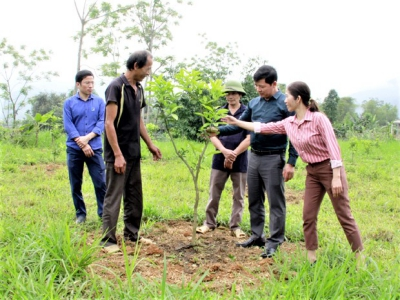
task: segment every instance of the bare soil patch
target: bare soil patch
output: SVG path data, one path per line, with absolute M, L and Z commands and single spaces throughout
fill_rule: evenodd
M 50 163 L 46 164 L 38 164 L 24 165 L 20 166 L 20 168 L 21 172 L 25 172 L 33 170 L 42 170 L 47 175 L 50 177 L 53 176 L 56 171 L 61 168 L 65 168 L 66 167 L 65 164 L 55 163 Z
M 302 191 L 294 191 L 288 190 L 286 187 L 285 194 L 287 204 L 299 204 L 302 200 L 303 202 L 303 198 L 304 192 Z
M 225 227 L 219 227 L 214 231 L 203 234 L 197 234 L 198 246 L 191 246 L 192 223 L 184 221 L 167 221 L 156 223 L 152 230 L 146 237 L 151 239 L 155 244 L 143 244 L 127 243 L 127 253 L 133 258 L 135 251 L 135 247 L 140 247 L 135 272 L 150 281 L 161 281 L 164 267 L 164 255 L 167 263 L 167 274 L 166 279 L 169 284 L 179 285 L 197 282 L 205 272 L 209 272 L 202 281 L 207 289 L 222 293 L 234 286 L 239 291 L 244 286 L 256 286 L 266 279 L 279 275 L 278 261 L 272 258 L 261 259 L 260 255 L 264 249 L 258 247 L 244 248 L 235 246 L 238 241 L 242 241 L 231 235 L 230 229 Z M 96 267 L 96 273 L 111 280 L 116 276 L 126 279 L 124 256 L 122 252 L 104 256 L 103 252 L 102 257 L 95 263 L 107 268 Z M 279 251 L 289 253 L 295 251 L 298 245 L 286 242 L 281 245 Z

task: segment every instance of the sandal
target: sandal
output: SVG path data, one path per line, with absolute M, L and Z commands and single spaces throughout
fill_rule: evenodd
M 246 235 L 239 227 L 238 229 L 232 230 L 231 233 L 232 235 L 237 237 L 238 238 L 245 238 L 246 236 Z
M 205 225 L 204 225 L 200 227 L 198 227 L 196 228 L 196 232 L 199 233 L 205 234 L 206 233 L 214 230 L 214 229 L 209 227 Z
M 146 244 L 146 245 L 155 244 L 155 242 L 150 239 L 141 237 L 139 239 L 139 243 Z
M 106 253 L 110 254 L 115 253 L 120 251 L 120 247 L 119 249 L 118 245 L 114 244 L 113 245 L 107 246 L 103 248 Z

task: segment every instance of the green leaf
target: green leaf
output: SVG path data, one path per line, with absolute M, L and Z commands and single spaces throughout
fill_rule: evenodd
M 42 115 L 39 113 L 37 113 L 34 118 L 34 119 L 36 122 L 40 122 L 42 119 Z

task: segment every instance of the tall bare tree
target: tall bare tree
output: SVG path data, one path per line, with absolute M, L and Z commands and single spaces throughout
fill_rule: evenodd
M 134 37 L 138 37 L 138 42 L 144 44 L 147 50 L 153 53 L 157 62 L 162 66 L 167 64 L 173 59 L 172 55 L 166 58 L 159 57 L 154 53 L 167 45 L 173 38 L 171 30 L 173 26 L 179 26 L 179 21 L 182 17 L 171 2 L 158 0 L 138 0 L 135 6 L 135 9 L 130 11 L 130 24 L 124 31 L 128 40 Z M 146 120 L 148 122 L 150 117 L 151 105 L 147 105 Z M 192 5 L 191 1 L 175 0 L 176 4 L 185 4 Z M 151 104 L 151 95 L 147 94 L 148 104 Z M 152 76 L 150 76 L 150 80 L 152 80 Z
M 80 8 L 76 0 L 74 0 L 76 11 L 80 21 L 80 29 L 74 37 L 74 41 L 78 41 L 77 71 L 78 72 L 81 68 L 81 64 L 82 58 L 87 58 L 89 51 L 85 50 L 84 43 L 85 38 L 89 35 L 94 38 L 105 30 L 115 27 L 119 21 L 120 17 L 127 13 L 131 9 L 133 8 L 133 5 L 124 5 L 117 4 L 116 8 L 113 8 L 112 4 L 107 2 L 102 2 L 98 5 L 98 1 L 92 1 L 82 0 L 83 3 Z

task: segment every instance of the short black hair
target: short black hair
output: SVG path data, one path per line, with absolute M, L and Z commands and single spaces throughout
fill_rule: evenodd
M 152 58 L 153 57 L 150 51 L 146 50 L 140 50 L 131 54 L 126 63 L 126 68 L 129 70 L 133 70 L 134 68 L 135 63 L 137 63 L 138 68 L 141 68 L 145 66 L 147 62 L 148 57 Z
M 271 66 L 267 65 L 263 65 L 257 70 L 253 76 L 254 83 L 262 79 L 264 79 L 267 84 L 271 84 L 276 81 L 278 80 L 277 71 Z
M 78 72 L 75 77 L 75 82 L 78 83 L 78 82 L 81 83 L 83 79 L 89 76 L 93 76 L 94 77 L 93 73 L 91 71 L 87 70 L 82 70 Z

